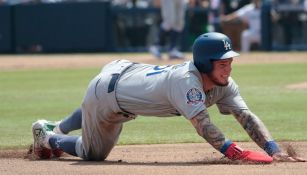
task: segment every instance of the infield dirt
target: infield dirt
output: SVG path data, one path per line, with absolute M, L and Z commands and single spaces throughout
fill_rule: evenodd
M 58 159 L 44 160 L 32 160 L 24 157 L 26 150 L 19 150 L 15 158 L 0 158 L 0 174 L 7 175 L 16 174 L 31 175 L 35 174 L 52 175 L 82 175 L 87 174 L 134 175 L 155 175 L 159 174 L 168 175 L 183 175 L 181 174 L 202 175 L 206 174 L 210 175 L 223 174 L 231 175 L 246 174 L 261 175 L 265 174 L 270 175 L 302 175 L 307 174 L 307 162 L 291 163 L 253 164 L 247 164 L 230 161 L 225 158 L 207 143 L 188 143 L 184 144 L 171 144 L 149 145 L 139 145 L 117 146 L 113 149 L 106 161 L 102 162 L 95 162 L 83 161 L 78 158 L 67 156 Z M 301 156 L 307 157 L 307 142 L 293 142 L 292 145 Z M 246 149 L 251 149 L 261 151 L 258 146 L 253 143 L 240 142 L 239 145 Z M 6 150 L 6 156 L 10 152 L 17 152 Z M 285 145 L 290 143 L 282 142 L 281 145 Z M 3 150 L 0 154 L 3 157 Z
M 33 55 L 0 55 L 0 70 L 13 70 L 36 69 L 65 68 L 65 69 L 84 68 L 93 68 L 97 67 L 99 68 L 113 60 L 120 59 L 127 59 L 136 62 L 141 62 L 151 64 L 163 65 L 168 64 L 175 64 L 183 62 L 183 60 L 169 60 L 165 58 L 164 60 L 160 60 L 154 59 L 151 55 L 144 53 L 145 54 L 139 53 L 141 54 L 59 54 L 39 55 L 40 54 Z M 307 52 L 293 52 L 271 53 L 255 52 L 257 53 L 242 54 L 234 60 L 234 64 L 257 64 L 262 63 L 266 64 L 275 63 L 300 63 L 307 62 Z M 186 54 L 187 60 L 191 60 L 192 56 L 191 54 Z

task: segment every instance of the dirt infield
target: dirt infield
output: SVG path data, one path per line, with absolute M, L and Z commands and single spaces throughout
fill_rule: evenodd
M 31 160 L 22 158 L 26 154 L 26 150 L 12 151 L 6 151 L 5 155 L 0 150 L 0 174 L 7 175 L 16 174 L 31 175 L 35 174 L 68 175 L 101 174 L 124 175 L 142 175 L 146 174 L 180 175 L 184 174 L 201 175 L 208 174 L 212 175 L 221 174 L 234 175 L 243 174 L 264 175 L 262 174 L 273 175 L 300 175 L 307 174 L 307 163 L 274 163 L 266 165 L 260 164 L 245 164 L 229 161 L 216 151 L 208 143 L 198 143 L 194 144 L 173 144 L 151 145 L 140 145 L 116 146 L 105 162 L 91 162 L 85 161 L 69 156 L 58 159 L 46 160 Z M 295 142 L 291 143 L 300 154 L 298 154 L 307 158 L 307 142 Z M 260 149 L 253 143 L 238 143 L 242 147 L 260 151 Z M 290 143 L 281 143 L 282 146 Z M 2 158 L 6 156 L 14 158 Z
M 27 150 L 0 150 L 0 174 L 6 175 L 17 174 L 29 175 L 38 174 L 64 175 L 99 174 L 126 175 L 147 175 L 151 174 L 176 175 L 188 174 L 195 175 L 212 175 L 219 174 L 236 175 L 240 174 L 297 175 L 307 175 L 307 162 L 303 163 L 274 163 L 267 165 L 244 164 L 227 160 L 207 143 L 198 143 L 194 144 L 189 143 L 185 144 L 136 145 L 116 146 L 105 162 L 87 162 L 70 156 L 66 156 L 59 159 L 46 160 L 42 161 L 34 160 L 25 157 Z M 165 60 L 161 61 L 156 60 L 147 54 L 133 54 L 123 55 L 101 54 L 74 54 L 70 55 L 0 55 L 0 71 L 7 71 L 58 68 L 70 69 L 77 68 L 97 68 L 115 59 L 127 59 L 138 62 L 144 62 L 154 64 L 175 64 L 181 62 L 177 60 L 169 61 Z M 241 55 L 240 59 L 236 59 L 234 64 L 277 63 L 307 63 L 307 53 L 257 53 Z M 284 142 L 280 145 L 292 144 L 300 156 L 307 158 L 307 142 L 296 142 L 288 143 Z M 253 143 L 239 143 L 241 147 L 262 151 Z M 305 86 L 304 82 L 300 87 Z
M 118 59 L 126 59 L 137 62 L 143 62 L 145 63 L 162 65 L 167 64 L 176 64 L 182 62 L 182 60 L 166 60 L 168 59 L 160 60 L 154 59 L 151 55 L 147 54 L 55 54 L 53 55 L 0 55 L 0 70 L 13 70 L 36 69 L 63 68 L 67 68 L 71 69 L 78 68 L 90 68 L 101 67 L 107 63 L 113 60 Z M 307 52 L 289 52 L 287 53 L 260 53 L 242 54 L 238 59 L 234 59 L 234 64 L 250 64 L 263 63 L 267 64 L 272 63 L 296 63 L 307 62 Z M 186 54 L 187 58 L 186 60 L 190 60 L 193 56 L 190 54 Z

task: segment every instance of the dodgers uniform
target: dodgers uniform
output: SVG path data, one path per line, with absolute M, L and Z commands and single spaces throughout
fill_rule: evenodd
M 200 73 L 191 61 L 176 65 L 169 65 L 163 66 L 135 63 L 125 60 L 117 60 L 110 63 L 104 67 L 100 74 L 95 77 L 90 83 L 82 105 L 82 138 L 76 143 L 76 151 L 79 157 L 86 159 L 97 160 L 102 160 L 106 158 L 116 143 L 122 128 L 122 123 L 134 119 L 137 115 L 148 116 L 158 116 L 163 117 L 181 115 L 188 119 L 192 118 L 202 111 L 213 104 L 217 104 L 218 108 L 222 114 L 230 114 L 232 110 L 239 109 L 248 109 L 248 108 L 239 93 L 238 87 L 231 77 L 228 86 L 222 87 L 216 87 L 208 92 L 203 91 L 202 81 Z

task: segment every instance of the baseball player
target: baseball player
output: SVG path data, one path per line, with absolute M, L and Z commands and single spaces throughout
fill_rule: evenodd
M 238 87 L 234 80 L 230 77 L 232 60 L 239 54 L 232 50 L 232 43 L 228 37 L 220 33 L 206 33 L 199 36 L 195 41 L 193 47 L 193 61 L 188 61 L 181 64 L 161 66 L 131 62 L 127 60 L 117 60 L 107 64 L 97 76 L 90 82 L 81 107 L 70 116 L 56 124 L 43 120 L 39 120 L 32 125 L 34 141 L 33 147 L 36 158 L 50 158 L 53 154 L 60 157 L 62 151 L 85 160 L 105 160 L 117 141 L 122 129 L 123 123 L 136 118 L 137 115 L 148 116 L 159 116 L 163 117 L 181 115 L 191 122 L 200 136 L 229 159 L 260 163 L 269 163 L 274 160 L 285 161 L 305 161 L 298 157 L 292 157 L 281 151 L 265 126 L 259 118 L 249 110 L 239 92 Z M 220 112 L 225 115 L 232 114 L 251 137 L 267 154 L 243 149 L 225 137 L 223 133 L 211 122 L 207 108 L 216 104 Z M 82 136 L 69 136 L 65 134 L 82 127 Z
M 168 54 L 170 59 L 183 59 L 184 55 L 176 48 L 177 42 L 184 28 L 185 20 L 185 14 L 187 2 L 186 0 L 158 0 L 160 1 L 161 11 L 162 22 L 160 26 L 157 38 L 157 40 L 154 45 L 149 48 L 149 50 L 156 58 L 161 59 L 162 59 L 161 50 L 161 48 L 163 44 L 163 41 L 167 35 L 170 37 L 170 43 L 169 50 Z
M 244 6 L 238 10 L 228 15 L 222 17 L 221 19 L 224 21 L 230 21 L 238 18 L 240 19 L 248 25 L 248 29 L 244 30 L 241 35 L 241 52 L 249 52 L 252 44 L 253 43 L 261 44 L 261 0 L 254 0 L 249 4 Z

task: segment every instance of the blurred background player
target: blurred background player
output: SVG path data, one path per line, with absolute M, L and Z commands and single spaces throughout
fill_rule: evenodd
M 161 13 L 162 21 L 159 29 L 157 38 L 154 44 L 155 45 L 150 46 L 149 50 L 151 54 L 153 54 L 156 58 L 161 59 L 162 59 L 162 55 L 161 53 L 164 40 L 167 36 L 169 37 L 169 41 L 170 41 L 168 50 L 168 54 L 170 59 L 184 59 L 184 54 L 177 49 L 177 44 L 178 40 L 181 36 L 185 23 L 185 13 L 187 2 L 186 0 L 156 0 L 156 5 L 161 7 Z
M 252 44 L 256 44 L 260 45 L 261 41 L 261 0 L 253 0 L 252 3 L 248 4 L 236 11 L 228 15 L 222 16 L 221 19 L 223 21 L 230 21 L 235 19 L 239 19 L 243 21 L 248 26 L 241 34 L 241 52 L 249 52 Z

